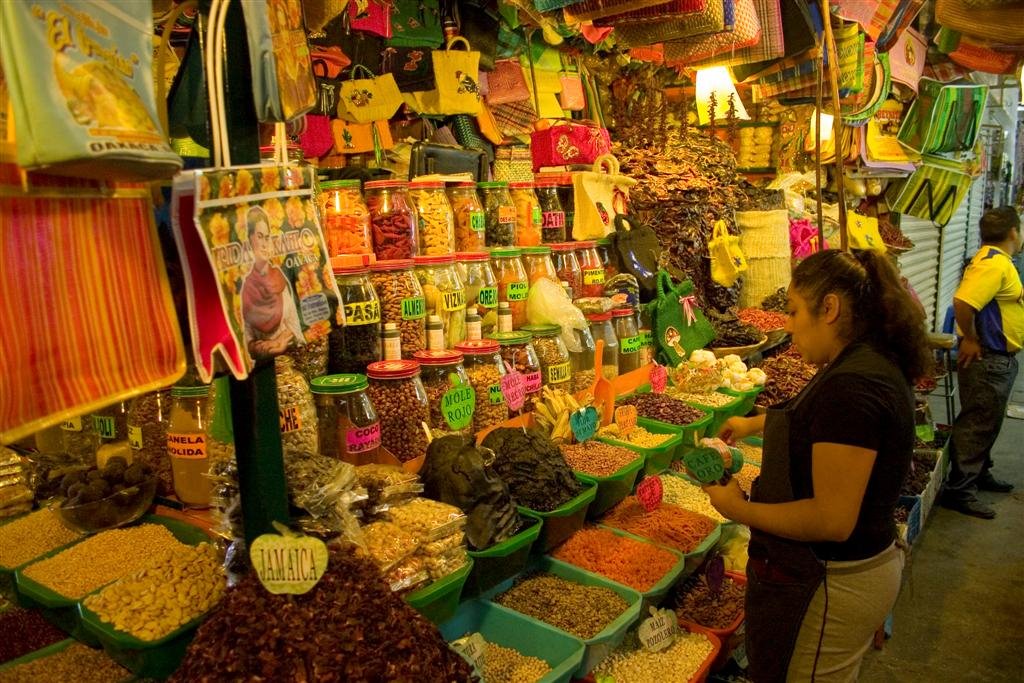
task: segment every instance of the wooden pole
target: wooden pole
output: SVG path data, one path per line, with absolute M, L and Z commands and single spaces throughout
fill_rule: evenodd
M 842 145 L 842 113 L 839 95 L 838 74 L 838 56 L 831 24 L 830 0 L 820 0 L 825 36 L 825 43 L 829 58 L 829 72 L 833 106 L 833 138 L 835 149 L 835 168 L 839 215 L 840 248 L 845 251 L 849 249 L 845 197 L 843 156 Z

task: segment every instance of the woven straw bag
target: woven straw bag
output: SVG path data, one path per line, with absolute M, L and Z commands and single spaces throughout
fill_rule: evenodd
M 765 298 L 781 288 L 788 287 L 791 277 L 791 259 L 789 255 L 787 246 L 787 253 L 785 257 L 747 258 L 748 267 L 740 291 L 739 304 L 740 308 L 751 307 L 758 307 Z
M 740 247 L 750 262 L 754 259 L 773 258 L 790 258 L 789 213 L 784 209 L 769 211 L 755 211 L 735 212 L 736 227 L 740 230 Z

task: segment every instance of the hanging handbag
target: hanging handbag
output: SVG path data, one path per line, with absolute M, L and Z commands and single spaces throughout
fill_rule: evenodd
M 610 153 L 611 143 L 608 131 L 593 121 L 572 121 L 556 119 L 548 128 L 531 133 L 531 145 L 534 173 L 543 167 L 572 165 L 577 164 L 592 164 L 601 156 Z
M 254 102 L 259 120 L 265 122 L 277 122 L 290 121 L 313 109 L 317 100 L 317 89 L 312 70 L 310 50 L 300 11 L 272 11 L 267 2 L 259 0 L 241 0 L 249 49 Z
M 310 113 L 321 116 L 334 117 L 337 113 L 342 81 L 328 76 L 329 72 L 327 63 L 323 60 L 315 59 L 312 64 L 317 90 L 317 101 Z
M 1024 45 L 1024 3 L 1020 2 L 970 6 L 962 0 L 935 0 L 935 20 L 943 26 L 988 43 L 996 43 L 1006 45 Z
M 732 30 L 688 38 L 680 41 L 669 41 L 664 44 L 664 53 L 665 63 L 670 66 L 683 66 L 741 49 L 750 47 L 758 43 L 761 37 L 761 27 L 753 0 L 735 0 L 735 18 Z
M 851 210 L 847 215 L 847 232 L 849 244 L 852 249 L 867 250 L 876 250 L 884 253 L 887 249 L 879 230 L 879 222 L 877 217 L 863 215 Z
M 627 213 L 629 189 L 637 183 L 634 179 L 619 173 L 619 161 L 610 154 L 599 157 L 594 163 L 592 171 L 573 173 L 574 203 L 574 219 L 572 231 L 572 238 L 577 241 L 600 239 L 608 235 L 613 229 L 613 219 L 615 215 Z
M 511 137 L 524 136 L 532 133 L 537 116 L 533 103 L 529 101 L 523 101 L 494 106 L 491 110 L 500 131 L 506 136 Z
M 581 2 L 572 4 L 564 9 L 566 23 L 573 24 L 620 15 L 628 11 L 633 11 L 665 4 L 662 0 L 585 0 Z
M 352 67 L 351 74 L 352 80 L 342 81 L 337 114 L 341 119 L 354 123 L 367 123 L 390 119 L 403 103 L 402 95 L 392 75 L 388 73 L 381 76 L 375 76 L 364 66 L 357 64 Z M 354 78 L 360 70 L 369 78 Z
M 586 100 L 578 60 L 576 71 L 570 71 L 563 61 L 563 67 L 559 74 L 560 87 L 559 102 L 562 109 L 568 111 L 582 111 L 586 106 Z
M 348 24 L 351 29 L 376 35 L 386 39 L 392 38 L 393 32 L 391 15 L 392 11 L 392 0 L 353 0 L 349 3 L 348 12 Z
M 333 141 L 333 153 L 343 155 L 362 154 L 372 152 L 379 156 L 382 151 L 393 148 L 394 143 L 390 128 L 386 120 L 377 121 L 366 123 L 353 123 L 338 119 L 330 121 Z
M 973 148 L 980 128 L 988 92 L 988 86 L 969 84 L 944 84 L 924 77 L 919 83 L 919 96 L 914 100 L 901 126 L 898 137 L 899 141 L 916 154 L 933 154 L 966 151 Z
M 647 309 L 651 314 L 654 337 L 653 342 L 658 360 L 664 364 L 674 367 L 688 358 L 692 351 L 703 348 L 715 338 L 714 330 L 697 304 L 693 284 L 690 280 L 685 280 L 677 285 L 673 284 L 671 277 L 665 270 L 659 270 L 656 281 L 657 295 Z
M 430 49 L 422 47 L 401 47 L 389 46 L 385 50 L 382 62 L 382 73 L 390 73 L 394 78 L 399 90 L 403 93 L 434 90 L 436 86 Z
M 656 293 L 656 282 L 659 260 L 662 249 L 655 232 L 650 226 L 642 223 L 634 216 L 618 214 L 614 218 L 615 230 L 609 235 L 612 245 L 612 251 L 617 255 L 620 271 L 635 276 L 640 288 L 640 300 L 646 302 L 651 301 Z
M 908 179 L 891 184 L 885 194 L 891 212 L 907 214 L 931 221 L 938 227 L 943 227 L 949 222 L 970 188 L 973 179 L 962 164 L 934 156 L 923 156 L 921 164 Z
M 494 177 L 495 181 L 518 182 L 533 182 L 532 161 L 530 146 L 517 144 L 515 145 L 502 145 L 495 150 Z
M 494 145 L 501 145 L 505 140 L 505 136 L 501 131 L 500 126 L 491 109 L 485 102 L 481 108 L 481 112 L 476 116 L 477 125 L 482 136 Z
M 495 69 L 487 74 L 487 83 L 488 91 L 485 98 L 486 103 L 491 106 L 527 100 L 530 98 L 530 91 L 522 67 L 517 59 L 504 59 L 496 62 Z
M 304 118 L 304 127 L 299 136 L 299 143 L 306 159 L 317 159 L 330 153 L 334 146 L 334 141 L 331 128 L 331 122 L 330 117 L 312 114 L 307 114 Z
M 423 0 L 389 0 L 392 14 L 391 21 L 392 34 L 389 41 L 391 46 L 439 48 L 443 43 L 444 39 L 438 2 L 427 2 Z
M 713 280 L 724 287 L 732 287 L 740 275 L 747 270 L 747 263 L 739 244 L 739 237 L 730 234 L 725 221 L 719 220 L 714 225 L 712 238 L 708 243 L 709 254 L 711 263 L 711 276 Z
M 456 37 L 448 41 L 445 50 L 436 50 L 431 54 L 437 86 L 438 105 L 441 112 L 448 114 L 457 114 L 462 113 L 476 115 L 480 112 L 481 98 L 477 81 L 479 69 L 479 53 L 472 50 L 468 41 L 463 38 Z M 464 43 L 466 50 L 452 49 L 459 43 Z
M 698 11 L 673 12 L 673 3 L 650 8 L 651 14 L 641 20 L 624 20 L 615 24 L 614 36 L 617 43 L 627 47 L 638 47 L 673 40 L 678 40 L 707 34 L 718 33 L 728 30 L 727 13 L 731 16 L 734 11 L 734 0 L 708 0 L 707 4 Z
M 703 68 L 713 66 L 727 66 L 734 67 L 776 59 L 783 56 L 785 52 L 784 32 L 780 0 L 753 0 L 760 29 L 760 35 L 756 43 L 740 49 L 730 49 L 705 60 L 691 63 L 692 68 Z

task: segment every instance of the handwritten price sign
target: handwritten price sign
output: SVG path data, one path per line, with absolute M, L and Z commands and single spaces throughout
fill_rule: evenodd
M 524 375 L 517 370 L 513 368 L 506 362 L 505 364 L 507 371 L 500 381 L 501 392 L 509 409 L 515 411 L 519 411 L 522 407 L 525 401 L 526 389 L 526 379 Z
M 442 415 L 451 429 L 456 431 L 466 428 L 471 423 L 475 407 L 475 391 L 471 386 L 462 382 L 458 375 L 451 373 L 449 378 L 452 388 L 445 392 L 441 400 L 441 407 Z
M 668 377 L 667 369 L 663 366 L 659 365 L 655 365 L 650 372 L 650 382 L 653 392 L 660 394 L 666 390 Z
M 615 422 L 618 426 L 620 435 L 625 436 L 632 432 L 636 428 L 638 415 L 637 407 L 630 405 L 616 407 L 614 415 Z
M 592 405 L 570 413 L 569 421 L 572 431 L 577 441 L 581 443 L 592 438 L 596 431 L 599 419 L 597 410 Z
M 663 499 L 663 486 L 660 477 L 655 476 L 644 478 L 636 488 L 636 496 L 638 501 L 647 513 L 652 512 L 659 507 Z

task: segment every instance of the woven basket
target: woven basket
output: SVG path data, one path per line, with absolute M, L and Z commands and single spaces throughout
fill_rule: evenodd
M 748 269 L 744 276 L 744 282 L 740 291 L 739 304 L 740 308 L 753 307 L 758 307 L 765 298 L 781 288 L 788 287 L 792 271 L 790 258 L 788 254 L 784 257 L 760 258 L 748 258 Z
M 740 232 L 740 247 L 748 260 L 762 258 L 790 258 L 791 254 L 788 211 L 784 209 L 769 211 L 737 211 L 735 215 L 736 225 Z
M 768 336 L 762 336 L 761 340 L 754 344 L 744 346 L 730 347 L 710 347 L 710 350 L 715 354 L 716 358 L 723 358 L 728 355 L 734 354 L 742 358 L 750 355 L 758 350 L 768 342 Z

